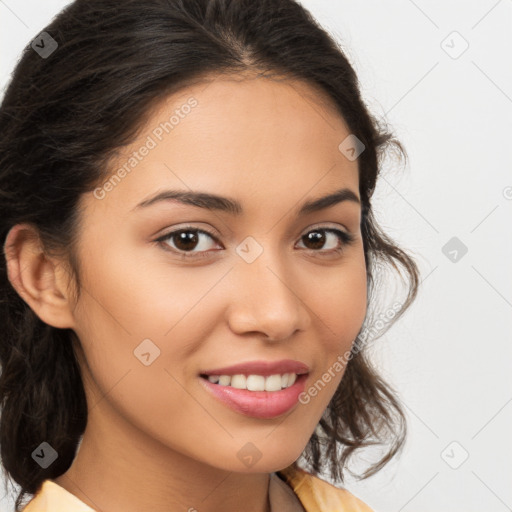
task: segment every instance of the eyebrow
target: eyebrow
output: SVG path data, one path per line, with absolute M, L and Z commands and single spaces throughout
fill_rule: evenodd
M 145 200 L 138 204 L 132 210 L 139 210 L 163 201 L 176 201 L 180 203 L 210 210 L 220 211 L 239 216 L 243 213 L 243 208 L 240 202 L 231 198 L 209 193 L 193 191 L 169 190 L 164 190 Z M 305 202 L 298 211 L 296 215 L 301 216 L 322 210 L 345 201 L 351 201 L 360 204 L 360 199 L 351 189 L 343 188 L 332 193 L 322 197 Z

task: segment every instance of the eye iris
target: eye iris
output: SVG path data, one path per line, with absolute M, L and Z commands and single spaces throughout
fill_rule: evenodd
M 198 242 L 198 233 L 191 231 L 178 231 L 174 236 L 176 240 L 175 243 L 176 247 L 181 250 L 185 250 L 193 249 Z
M 313 249 L 317 249 L 322 248 L 325 243 L 325 235 L 323 232 L 317 231 L 313 231 L 304 236 L 308 242 L 313 242 L 314 247 L 313 248 Z

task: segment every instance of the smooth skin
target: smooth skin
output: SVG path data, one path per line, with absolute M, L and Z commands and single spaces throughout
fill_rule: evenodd
M 126 146 L 109 168 L 109 177 L 151 136 L 159 143 L 100 200 L 91 192 L 81 196 L 81 227 L 78 250 L 83 289 L 75 303 L 65 261 L 46 255 L 31 226 L 19 224 L 10 230 L 6 243 L 9 277 L 14 287 L 41 320 L 56 327 L 73 329 L 80 341 L 78 350 L 88 405 L 88 421 L 80 449 L 68 471 L 54 480 L 94 509 L 111 512 L 163 512 L 194 509 L 200 512 L 267 512 L 269 473 L 285 468 L 300 456 L 341 380 L 344 370 L 337 372 L 307 404 L 298 403 L 288 412 L 274 419 L 257 419 L 234 411 L 211 396 L 200 383 L 200 371 L 250 361 L 292 359 L 306 363 L 310 369 L 306 389 L 319 380 L 352 345 L 366 316 L 366 269 L 360 225 L 362 208 L 357 201 L 345 201 L 302 217 L 295 215 L 303 203 L 348 187 L 359 198 L 358 163 L 345 157 L 337 147 L 350 133 L 344 121 L 320 90 L 300 81 L 224 75 L 188 87 L 158 103 L 134 144 Z M 170 201 L 161 201 L 145 208 L 135 208 L 139 203 L 165 189 L 208 192 L 239 200 L 244 210 L 240 216 Z M 153 131 L 192 96 L 199 103 L 159 142 Z M 181 245 L 176 236 L 155 243 L 156 238 L 186 226 L 208 230 L 217 238 L 201 233 L 196 244 Z M 304 235 L 321 228 L 350 232 L 355 240 L 348 246 L 334 234 L 323 231 L 324 243 L 308 241 Z M 161 353 L 146 367 L 133 352 L 148 338 Z M 250 236 L 264 251 L 249 264 L 235 250 Z M 249 468 L 236 454 L 248 442 L 256 446 L 262 457 Z M 207 255 L 183 260 L 177 253 Z

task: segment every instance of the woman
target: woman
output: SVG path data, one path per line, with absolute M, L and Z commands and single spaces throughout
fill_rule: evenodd
M 417 294 L 418 270 L 413 260 L 380 230 L 372 214 L 371 198 L 379 172 L 380 153 L 390 144 L 401 145 L 371 117 L 360 96 L 356 75 L 339 47 L 294 0 L 148 0 L 78 0 L 63 10 L 23 53 L 0 108 L 0 149 L 1 231 L 4 253 L 1 269 L 3 338 L 0 346 L 1 452 L 5 473 L 21 487 L 16 511 L 27 494 L 35 495 L 24 511 L 188 511 L 371 510 L 360 499 L 320 478 L 321 471 L 340 482 L 353 452 L 370 444 L 389 442 L 387 453 L 361 476 L 375 474 L 400 448 L 404 439 L 404 417 L 398 401 L 367 360 L 364 349 L 377 335 L 371 333 L 378 266 L 400 264 L 410 278 L 407 299 L 394 307 L 396 321 Z

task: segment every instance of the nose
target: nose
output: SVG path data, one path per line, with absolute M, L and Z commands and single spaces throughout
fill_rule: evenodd
M 231 274 L 234 281 L 234 290 L 228 312 L 228 321 L 231 329 L 237 334 L 246 336 L 250 333 L 255 334 L 263 334 L 272 341 L 287 339 L 297 331 L 306 330 L 311 322 L 310 311 L 306 304 L 307 299 L 293 270 L 276 251 L 271 251 L 267 247 L 258 258 L 250 264 L 242 260 L 238 262 Z

